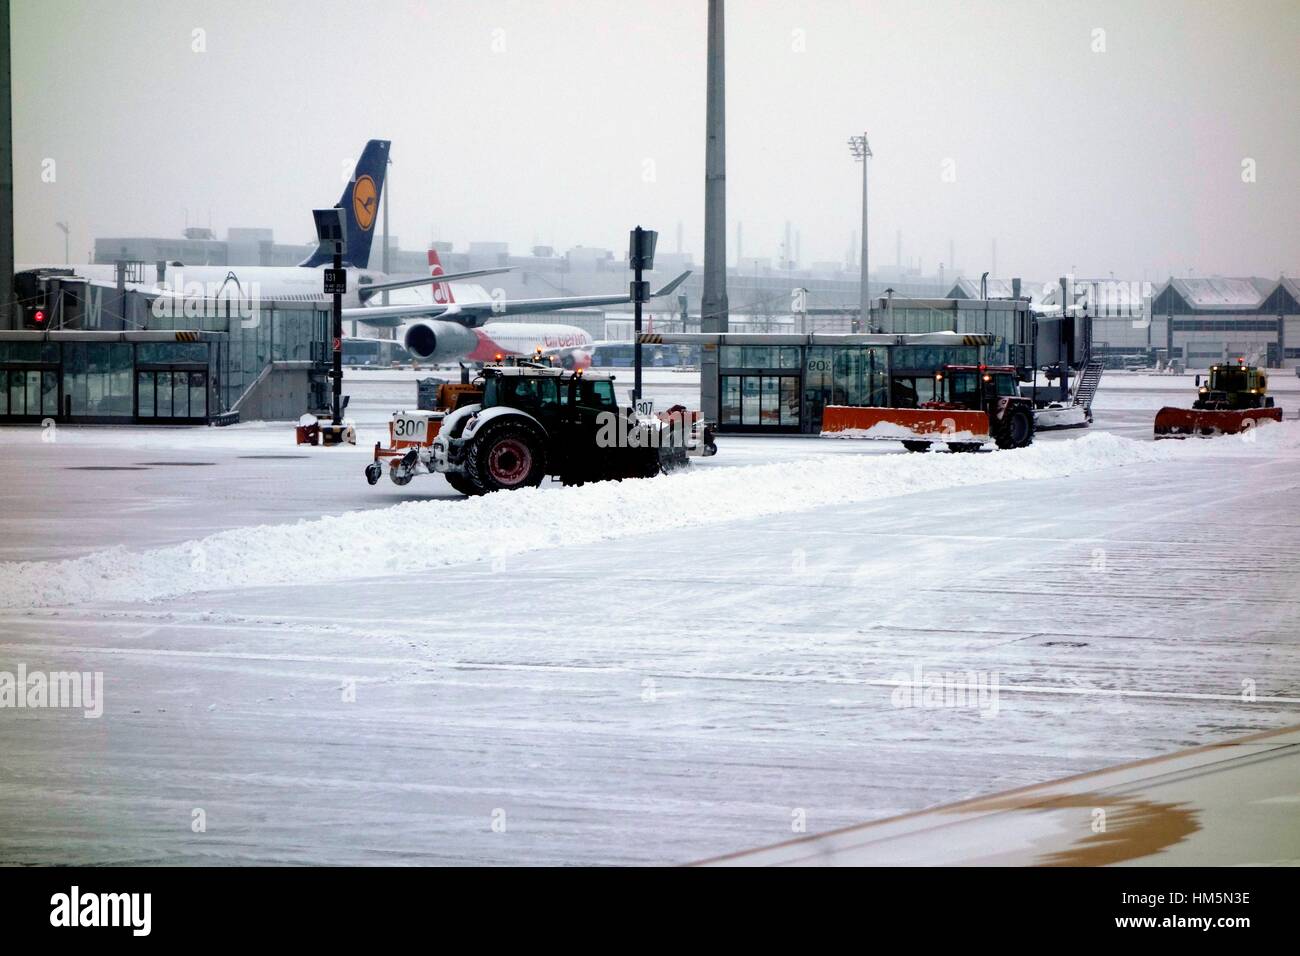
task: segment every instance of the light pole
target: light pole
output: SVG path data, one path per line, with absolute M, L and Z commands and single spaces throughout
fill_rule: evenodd
M 862 136 L 853 136 L 849 138 L 848 143 L 851 153 L 855 160 L 861 162 L 863 171 L 862 192 L 862 216 L 861 239 L 861 276 L 859 330 L 870 325 L 870 297 L 868 285 L 869 268 L 868 257 L 868 159 L 873 156 L 865 131 Z
M 70 228 L 67 222 L 56 222 L 55 225 L 65 236 L 65 265 L 70 264 L 69 244 Z
M 701 331 L 705 333 L 725 333 L 730 325 L 727 285 L 726 240 L 725 56 L 724 0 L 709 0 L 707 32 L 705 188 L 703 285 L 701 301 Z M 706 420 L 718 422 L 719 404 L 719 379 L 718 352 L 716 348 L 703 348 L 701 356 L 701 410 Z

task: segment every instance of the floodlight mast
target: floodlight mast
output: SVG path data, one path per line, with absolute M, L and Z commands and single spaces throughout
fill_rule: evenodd
M 860 264 L 861 268 L 860 281 L 859 330 L 869 328 L 870 310 L 868 238 L 868 161 L 873 155 L 865 132 L 860 136 L 853 136 L 847 139 L 851 154 L 855 160 L 862 163 L 863 174 L 862 187 L 862 215 Z

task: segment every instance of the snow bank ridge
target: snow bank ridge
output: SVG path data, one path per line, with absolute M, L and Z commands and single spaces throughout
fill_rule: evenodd
M 179 545 L 139 552 L 116 548 L 65 561 L 0 563 L 0 608 L 28 608 L 98 601 L 141 601 L 227 588 L 303 583 L 417 572 L 548 548 L 586 544 L 679 528 L 731 522 L 954 487 L 1004 481 L 1058 478 L 1075 473 L 1146 462 L 1228 455 L 1270 456 L 1300 451 L 1300 422 L 1260 428 L 1252 438 L 1177 442 L 1138 442 L 1102 432 L 1018 450 L 981 454 L 817 455 L 801 461 L 739 467 L 697 467 L 685 473 L 648 480 L 604 483 L 576 488 L 516 491 L 473 499 L 417 502 L 288 524 L 240 528 Z

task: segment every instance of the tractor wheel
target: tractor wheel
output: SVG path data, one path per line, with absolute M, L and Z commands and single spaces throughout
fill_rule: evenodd
M 994 423 L 993 436 L 998 448 L 1005 449 L 1026 447 L 1032 443 L 1034 435 L 1034 419 L 1031 411 L 1023 406 L 1017 406 L 1010 409 L 1002 419 Z
M 667 473 L 679 467 L 685 467 L 689 465 L 684 449 L 678 449 L 668 450 L 665 458 L 665 450 L 657 449 L 650 449 L 647 454 L 639 456 L 632 468 L 629 477 L 638 478 L 651 478 L 663 473 Z
M 921 453 L 927 453 L 930 449 L 930 443 L 923 441 L 902 441 L 904 447 L 908 452 Z
M 653 463 L 646 463 L 645 470 L 650 473 L 641 476 L 646 477 L 652 477 L 661 471 L 666 474 L 681 469 L 689 467 L 690 461 L 685 448 L 680 445 L 674 445 L 667 447 L 662 447 L 658 450 L 657 461 Z M 649 471 L 653 465 L 657 466 L 654 471 Z
M 523 421 L 507 419 L 490 425 L 471 444 L 466 454 L 465 471 L 470 482 L 486 492 L 539 486 L 546 472 L 545 449 L 544 438 L 536 428 Z
M 977 442 L 948 442 L 947 446 L 950 452 L 957 453 L 974 453 L 980 451 L 982 444 Z
M 467 474 L 456 472 L 445 472 L 444 477 L 450 486 L 456 491 L 464 495 L 472 497 L 483 494 L 483 490 L 474 483 Z

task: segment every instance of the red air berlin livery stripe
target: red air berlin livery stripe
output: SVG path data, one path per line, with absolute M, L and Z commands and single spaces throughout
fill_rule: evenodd
M 433 286 L 432 297 L 434 302 L 440 304 L 454 304 L 454 295 L 449 283 L 440 283 Z M 431 275 L 436 276 L 444 274 L 444 270 L 441 264 L 437 250 L 431 247 L 428 251 L 428 262 L 431 268 Z

